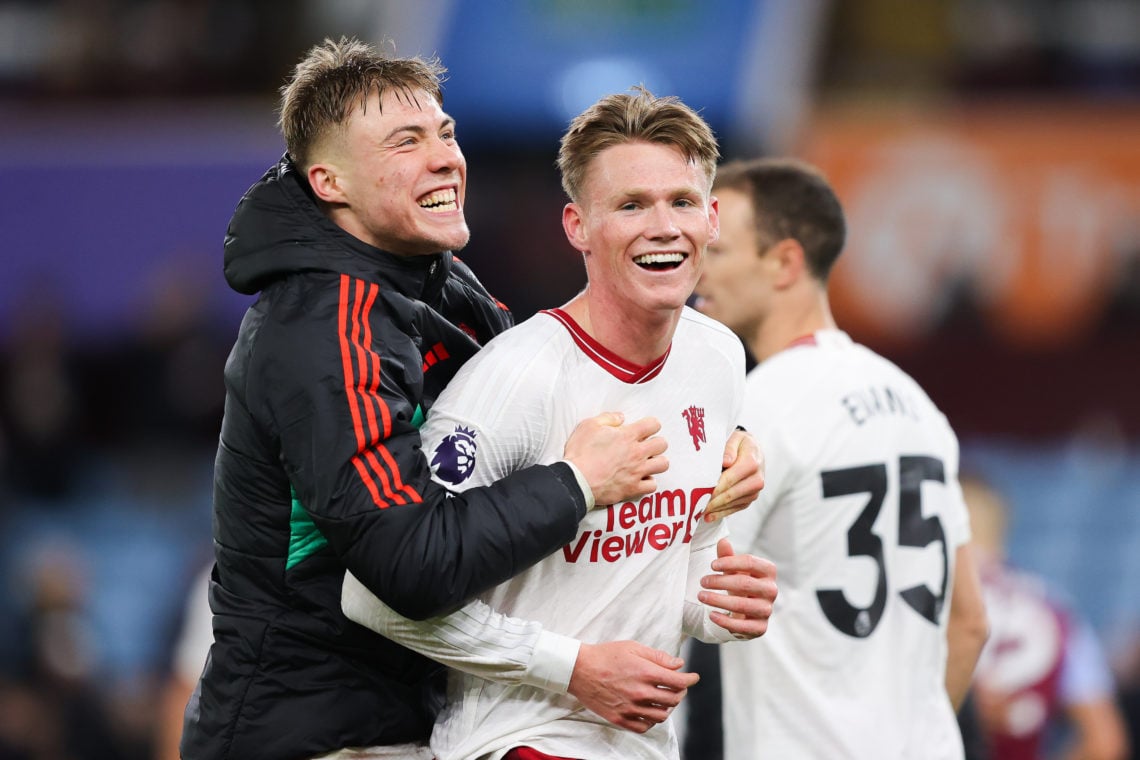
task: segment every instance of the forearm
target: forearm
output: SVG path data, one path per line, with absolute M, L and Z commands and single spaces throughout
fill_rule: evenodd
M 973 673 L 984 638 L 975 648 L 967 649 L 961 646 L 957 647 L 953 646 L 949 647 L 946 672 L 946 690 L 955 711 L 959 710 L 964 702 L 972 681 Z
M 738 640 L 735 635 L 710 619 L 709 614 L 713 609 L 699 600 L 698 595 L 702 589 L 701 578 L 710 572 L 711 563 L 717 556 L 715 546 L 708 546 L 690 553 L 690 557 L 683 611 L 683 632 L 688 636 L 710 644 L 721 643 Z
M 477 599 L 448 616 L 416 621 L 401 616 L 377 598 L 350 573 L 346 573 L 342 593 L 342 609 L 348 618 L 414 651 L 457 670 L 493 681 L 524 684 L 558 693 L 566 693 L 579 651 L 579 641 L 543 629 L 540 623 L 505 616 Z
M 518 574 L 571 540 L 585 511 L 585 501 L 571 468 L 564 464 L 530 467 L 490 485 L 448 496 L 442 488 L 432 483 L 422 502 L 364 513 L 356 520 L 335 525 L 342 538 L 342 556 L 346 565 L 370 590 L 399 613 L 415 620 L 450 613 L 478 594 Z
M 261 342 L 281 339 L 280 350 L 267 349 L 242 382 L 250 390 L 238 409 L 248 414 L 238 451 L 260 451 L 265 458 L 266 477 L 280 462 L 284 482 L 263 483 L 266 499 L 293 501 L 295 522 L 307 517 L 316 527 L 305 550 L 318 553 L 325 546 L 377 596 L 405 616 L 424 619 L 454 611 L 470 598 L 514 576 L 572 540 L 587 509 L 581 487 L 567 463 L 511 468 L 511 474 L 455 496 L 433 479 L 421 432 L 411 421 L 425 399 L 415 380 L 422 353 L 396 321 L 381 317 L 382 296 L 371 325 L 375 333 L 363 344 L 341 335 L 319 316 L 290 327 L 289 335 L 306 334 L 303 351 L 293 337 L 281 338 L 281 332 L 259 333 Z
M 980 583 L 974 561 L 968 546 L 962 546 L 955 552 L 955 576 L 947 629 L 948 652 L 945 677 L 947 693 L 955 710 L 959 710 L 969 689 L 978 659 L 989 634 L 988 623 Z
M 745 637 L 739 637 L 726 629 L 712 622 L 709 616 L 711 608 L 698 601 L 692 601 L 686 600 L 683 613 L 684 633 L 688 636 L 709 644 L 725 643 L 739 640 Z

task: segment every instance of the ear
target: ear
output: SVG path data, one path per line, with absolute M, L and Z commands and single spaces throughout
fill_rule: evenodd
M 586 234 L 585 223 L 580 207 L 575 203 L 569 203 L 564 206 L 562 217 L 563 228 L 569 242 L 574 248 L 583 253 L 587 253 L 589 249 L 588 238 Z
M 328 203 L 346 203 L 346 198 L 344 194 L 342 178 L 335 165 L 318 163 L 311 166 L 308 171 L 307 175 L 310 186 L 318 199 Z
M 800 243 L 796 239 L 787 238 L 778 242 L 770 254 L 778 265 L 778 271 L 774 282 L 775 288 L 784 289 L 796 284 L 806 273 L 806 264 L 805 253 Z
M 710 234 L 708 244 L 715 244 L 719 239 L 719 202 L 716 196 L 710 196 L 709 209 Z

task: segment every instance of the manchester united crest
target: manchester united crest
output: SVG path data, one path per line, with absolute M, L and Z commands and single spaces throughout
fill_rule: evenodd
M 697 451 L 701 449 L 701 444 L 707 442 L 705 430 L 704 416 L 705 411 L 702 407 L 691 406 L 682 411 L 682 415 L 686 421 L 688 429 L 690 435 L 694 446 Z

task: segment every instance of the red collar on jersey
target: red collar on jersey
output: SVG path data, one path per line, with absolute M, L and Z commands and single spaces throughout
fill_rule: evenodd
M 785 350 L 800 346 L 813 346 L 817 345 L 817 341 L 814 332 L 800 337 L 794 340 L 787 345 L 784 350 Z
M 568 331 L 579 348 L 599 366 L 617 379 L 630 384 L 644 383 L 656 377 L 662 370 L 671 350 L 671 345 L 662 356 L 644 366 L 635 365 L 612 352 L 594 339 L 566 312 L 558 308 L 540 311 L 558 320 Z

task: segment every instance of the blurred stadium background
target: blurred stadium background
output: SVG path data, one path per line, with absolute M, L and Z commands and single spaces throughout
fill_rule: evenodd
M 468 215 L 474 238 L 463 256 L 520 318 L 570 297 L 583 282 L 581 266 L 559 229 L 561 193 L 553 164 L 558 136 L 571 115 L 600 95 L 641 83 L 704 110 L 729 159 L 766 153 L 801 155 L 829 173 L 848 209 L 852 238 L 835 276 L 837 317 L 854 336 L 891 357 L 925 386 L 961 435 L 964 465 L 997 485 L 1014 508 L 1011 559 L 1053 581 L 1090 618 L 1112 656 L 1123 690 L 1140 681 L 1140 3 L 1129 0 L 334 0 L 0 0 L 0 600 L 0 756 L 21 718 L 50 732 L 53 719 L 82 726 L 85 714 L 110 716 L 78 758 L 150 757 L 158 686 L 166 673 L 187 585 L 210 553 L 210 476 L 222 401 L 221 370 L 246 300 L 227 290 L 220 271 L 224 225 L 241 194 L 284 150 L 275 126 L 276 91 L 301 52 L 328 35 L 392 40 L 398 54 L 438 54 L 451 71 L 445 95 L 470 164 Z M 42 715 L 11 686 L 46 671 L 65 683 L 69 713 Z

